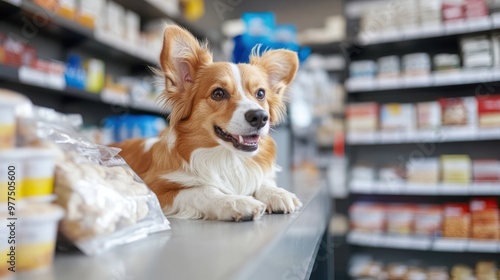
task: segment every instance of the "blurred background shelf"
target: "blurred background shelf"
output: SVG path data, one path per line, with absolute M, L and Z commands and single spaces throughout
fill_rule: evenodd
M 448 184 L 444 183 L 436 184 L 423 184 L 400 182 L 375 182 L 371 183 L 365 182 L 355 182 L 355 181 L 350 184 L 349 189 L 351 193 L 360 194 L 400 195 L 449 196 L 496 196 L 500 195 L 500 183 L 476 183 L 464 185 L 456 184 Z
M 496 241 L 484 240 L 458 239 L 422 237 L 414 236 L 379 234 L 352 231 L 347 234 L 347 241 L 351 244 L 360 246 L 377 247 L 398 249 L 411 250 L 433 251 L 440 252 L 460 252 L 464 253 L 468 252 L 475 253 L 500 253 L 500 242 Z
M 465 142 L 488 141 L 500 140 L 500 128 L 483 129 L 454 127 L 448 127 L 440 130 L 432 131 L 426 131 L 410 133 L 398 132 L 384 132 L 362 133 L 355 133 L 347 134 L 346 141 L 349 145 L 378 145 L 401 144 L 432 143 Z

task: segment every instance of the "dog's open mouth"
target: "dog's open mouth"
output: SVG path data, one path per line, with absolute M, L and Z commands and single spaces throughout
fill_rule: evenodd
M 221 128 L 215 125 L 214 130 L 218 137 L 227 142 L 231 142 L 236 149 L 248 152 L 252 152 L 258 150 L 258 143 L 260 136 L 256 134 L 250 135 L 239 135 L 231 134 L 225 131 Z

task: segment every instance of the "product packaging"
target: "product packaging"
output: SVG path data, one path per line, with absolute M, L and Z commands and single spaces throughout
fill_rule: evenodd
M 415 109 L 413 104 L 407 104 L 392 103 L 381 105 L 380 112 L 380 126 L 381 130 L 385 131 L 389 131 L 408 132 L 413 131 L 415 127 Z
M 378 129 L 378 125 L 379 105 L 374 102 L 370 103 L 365 103 L 349 104 L 346 111 L 347 125 L 347 132 L 373 132 Z
M 500 238 L 500 218 L 497 200 L 496 198 L 473 198 L 470 203 L 470 207 L 472 219 L 472 238 L 476 239 L 497 240 Z
M 382 57 L 377 60 L 378 66 L 378 78 L 392 78 L 397 77 L 399 76 L 401 71 L 400 68 L 400 64 L 399 57 L 394 55 L 392 56 L 388 56 Z
M 378 204 L 361 202 L 356 202 L 350 207 L 349 212 L 351 227 L 352 230 L 371 233 L 380 233 L 384 231 L 385 219 L 385 213 L 384 206 Z
M 443 0 L 442 3 L 442 17 L 444 22 L 450 22 L 464 20 L 465 18 L 465 4 L 464 0 Z
M 459 71 L 461 66 L 460 63 L 460 58 L 458 54 L 451 54 L 441 53 L 443 54 L 438 54 L 433 57 L 434 70 L 440 72 L 454 72 Z
M 441 206 L 431 205 L 420 205 L 415 209 L 414 228 L 414 234 L 421 236 L 427 236 L 432 237 L 439 236 L 441 231 L 443 218 L 443 210 Z
M 105 8 L 105 0 L 81 0 L 77 2 L 79 6 L 77 20 L 81 24 L 92 29 L 98 28 L 98 21 L 101 14 Z
M 349 70 L 351 79 L 352 78 L 374 78 L 377 73 L 377 65 L 374 61 L 370 60 L 363 60 L 361 61 L 355 61 L 349 64 Z
M 413 160 L 409 160 L 406 167 L 407 169 L 407 179 L 409 183 L 420 184 L 433 185 L 431 186 L 435 187 L 439 180 L 439 160 L 436 158 L 420 158 Z
M 438 102 L 434 101 L 429 102 L 422 102 L 416 104 L 416 113 L 417 119 L 416 124 L 418 130 L 437 130 L 441 125 L 441 108 Z
M 477 102 L 475 97 L 465 97 L 461 98 L 456 98 L 438 99 L 441 106 L 442 118 L 442 126 L 453 126 L 472 127 L 476 127 L 477 123 Z
M 478 123 L 480 128 L 500 127 L 500 95 L 489 95 L 487 96 L 481 96 L 477 98 Z
M 411 54 L 404 55 L 402 59 L 403 71 L 406 77 L 425 76 L 430 75 L 431 71 L 431 63 L 429 54 L 425 53 L 413 53 Z
M 488 68 L 493 66 L 493 52 L 490 40 L 486 35 L 482 35 L 478 36 L 466 37 L 461 38 L 460 43 L 463 59 L 463 64 L 464 68 Z
M 470 236 L 471 225 L 469 209 L 469 205 L 466 203 L 450 203 L 444 205 L 443 235 L 443 237 L 448 238 L 469 238 Z
M 83 252 L 88 255 L 94 255 L 121 244 L 127 243 L 144 237 L 149 234 L 169 228 L 168 221 L 163 214 L 156 196 L 118 155 L 119 149 L 96 145 L 85 139 L 82 134 L 78 133 L 75 127 L 82 120 L 76 116 L 66 116 L 45 108 L 34 108 L 30 115 L 24 117 L 19 120 L 22 124 L 22 130 L 19 135 L 28 146 L 47 146 L 57 149 L 54 192 L 57 196 L 56 203 L 64 208 L 66 212 L 60 224 L 60 232 Z
M 493 159 L 485 159 L 483 160 L 473 160 L 472 164 L 473 176 L 473 181 L 477 183 L 500 183 L 500 161 Z
M 86 60 L 85 64 L 86 80 L 86 90 L 90 92 L 99 93 L 103 89 L 105 80 L 105 69 L 104 62 L 101 60 L 92 58 Z
M 410 204 L 394 204 L 388 206 L 386 210 L 386 219 L 387 221 L 386 232 L 390 234 L 395 234 L 408 235 L 413 232 L 413 224 L 415 211 L 415 207 Z
M 63 17 L 73 20 L 75 18 L 76 10 L 76 4 L 77 0 L 58 0 L 59 5 L 58 14 Z
M 467 155 L 442 155 L 441 158 L 441 162 L 442 180 L 444 184 L 463 185 L 467 185 L 471 182 L 472 176 L 472 166 L 470 157 Z
M 24 109 L 19 107 L 31 107 L 31 102 L 25 97 L 12 91 L 0 89 L 0 150 L 12 149 L 16 144 L 16 110 Z

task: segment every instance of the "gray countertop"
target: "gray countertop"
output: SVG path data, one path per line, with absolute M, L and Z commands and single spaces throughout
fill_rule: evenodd
M 258 221 L 236 223 L 230 222 L 170 219 L 172 229 L 120 247 L 95 257 L 87 257 L 79 253 L 57 253 L 51 276 L 43 278 L 62 280 L 121 280 L 194 279 L 305 279 L 309 277 L 322 236 L 326 228 L 329 212 L 330 200 L 325 187 L 318 184 L 306 184 L 315 186 L 295 187 L 294 191 L 305 205 L 296 213 L 287 215 L 266 215 Z

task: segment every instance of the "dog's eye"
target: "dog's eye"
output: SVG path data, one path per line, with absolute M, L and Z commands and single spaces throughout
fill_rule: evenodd
M 227 94 L 226 93 L 223 89 L 219 88 L 218 88 L 214 90 L 211 95 L 212 99 L 218 101 L 228 98 Z
M 256 98 L 259 100 L 264 100 L 265 98 L 265 91 L 263 89 L 259 89 L 256 93 Z

